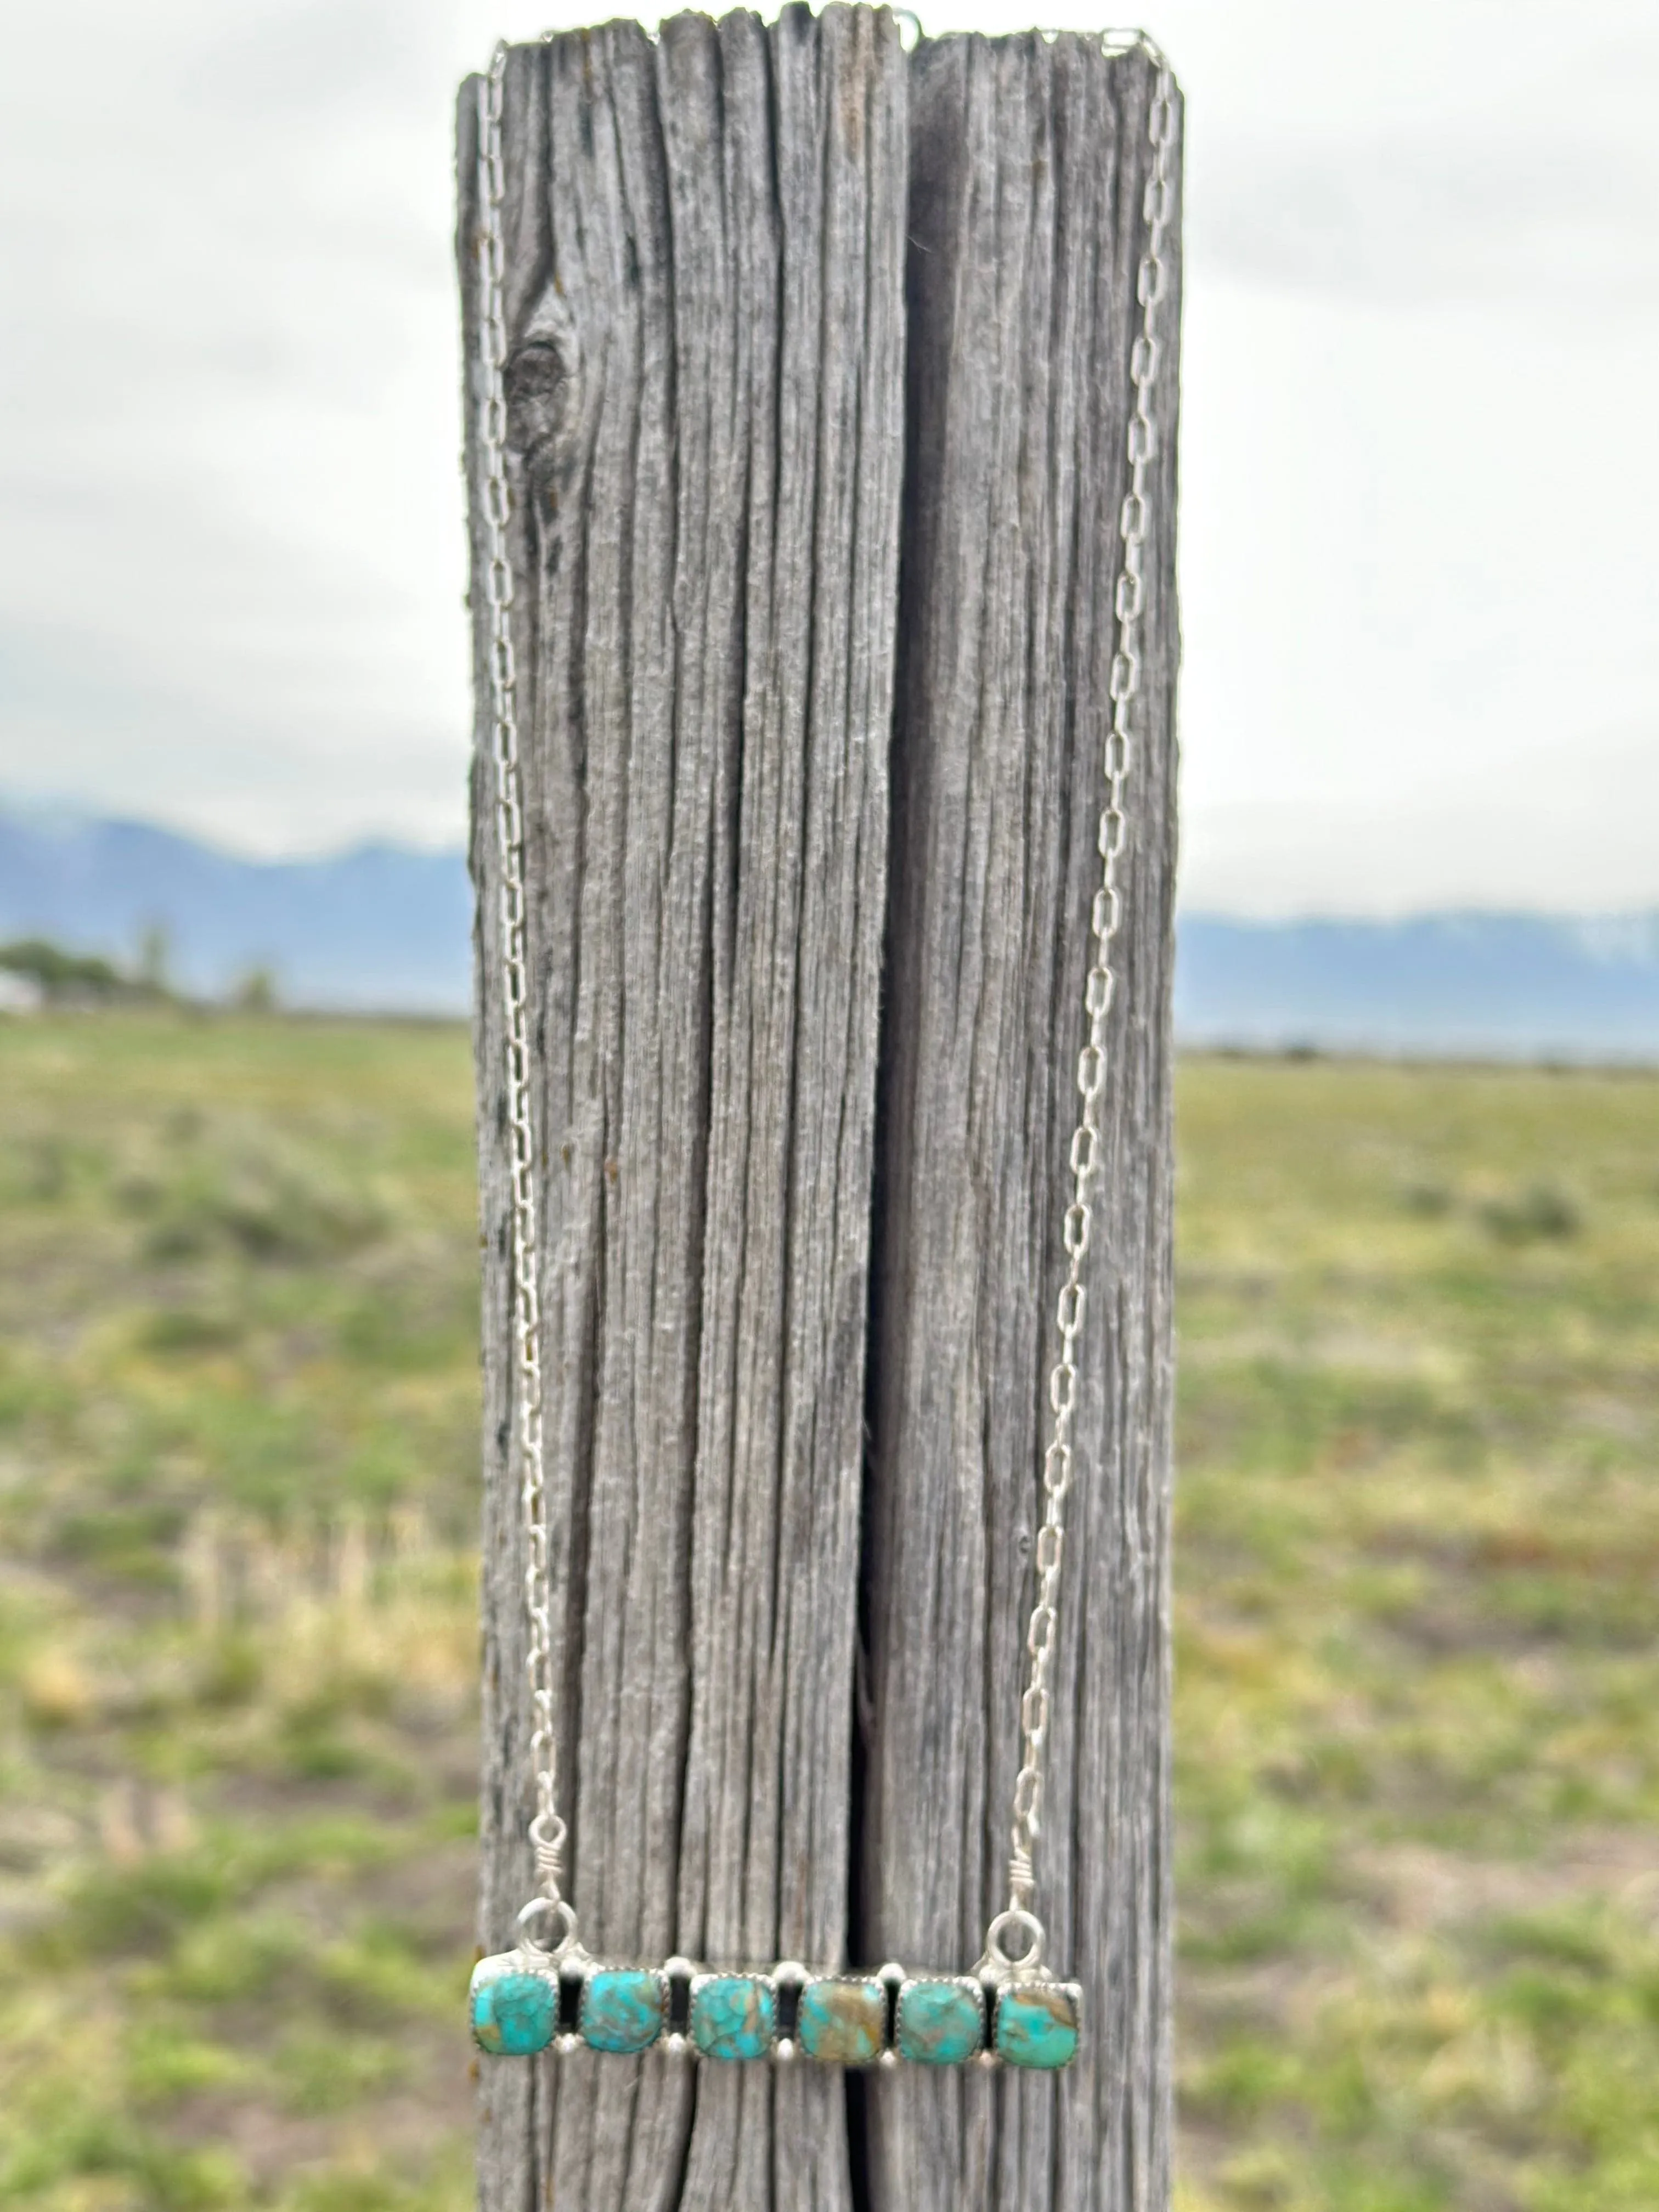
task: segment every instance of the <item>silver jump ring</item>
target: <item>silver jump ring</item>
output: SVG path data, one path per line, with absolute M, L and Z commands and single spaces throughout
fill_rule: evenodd
M 987 1954 L 995 1966 L 1010 1972 L 1030 1971 L 1040 1964 L 1046 1938 L 1042 1924 L 1034 1913 L 1025 1908 L 1013 1907 L 999 1913 L 990 1924 L 986 1939 Z M 1007 1932 L 1015 1929 L 1024 1932 L 1028 1946 L 1018 1956 L 1010 1955 L 1005 1939 Z
M 527 1948 L 556 1960 L 574 1945 L 576 1933 L 576 1916 L 573 1905 L 566 1899 L 543 1897 L 531 1899 L 518 1913 L 516 1923 Z M 550 1915 L 559 1923 L 561 1930 L 556 1941 L 550 1945 L 532 1931 Z

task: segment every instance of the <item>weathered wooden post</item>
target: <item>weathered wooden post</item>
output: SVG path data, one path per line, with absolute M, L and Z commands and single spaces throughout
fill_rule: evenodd
M 553 37 L 510 55 L 503 93 L 514 620 L 525 782 L 558 1739 L 585 1941 L 607 1956 L 971 1964 L 1000 1897 L 1076 1115 L 1156 65 L 1091 40 L 948 38 L 902 51 L 884 10 L 667 23 L 655 45 L 627 23 Z M 483 2061 L 481 2203 L 486 2207 L 1162 2212 L 1169 2199 L 1168 1474 L 1176 222 L 1165 234 L 1164 363 L 1040 1905 L 1057 1959 L 1085 1985 L 1087 2033 L 1064 2074 L 788 2068 L 673 2057 Z M 486 1696 L 481 1936 L 487 1948 L 531 1893 L 523 1561 L 508 1357 L 510 1210 L 490 804 L 483 763 L 475 805 L 485 1237 Z M 460 103 L 460 268 L 477 359 L 475 88 Z

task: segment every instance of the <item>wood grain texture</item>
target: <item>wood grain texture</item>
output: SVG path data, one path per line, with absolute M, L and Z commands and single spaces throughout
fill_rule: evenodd
M 1061 1237 L 1101 806 L 1113 616 L 1152 69 L 1142 55 L 1110 58 L 1081 36 L 927 41 L 912 59 L 908 411 L 901 699 L 896 733 L 872 1385 L 867 1780 L 861 1863 L 865 1948 L 873 1958 L 974 1960 L 988 1914 L 1006 1899 L 1008 1833 L 1058 1291 L 1066 1270 Z M 1170 1955 L 1167 1597 L 1171 1392 L 1170 1045 L 1176 632 L 1171 532 L 1178 293 L 1170 292 L 1158 407 L 1163 459 L 1123 884 L 1095 1237 L 1090 1255 L 1038 1894 L 1054 1965 L 1084 1984 L 1088 2027 L 1079 2063 L 1058 2082 L 1002 2074 L 883 2078 L 870 2084 L 871 2202 L 884 2208 L 1135 2212 L 1168 2203 Z
M 924 44 L 907 62 L 884 13 L 666 23 L 654 45 L 635 26 L 562 35 L 513 52 L 506 83 L 516 641 L 526 764 L 562 1799 L 571 1822 L 570 1881 L 590 1948 L 605 1955 L 969 1965 L 1004 1860 L 1059 1227 L 1074 1098 L 1149 73 L 1079 40 Z M 1155 544 L 1146 735 L 1136 764 L 1123 983 L 1109 1091 L 1109 1237 L 1097 1244 L 1043 1869 L 1055 1956 L 1088 1985 L 1091 2057 L 1065 2085 L 583 2057 L 485 2064 L 479 2200 L 485 2208 L 1162 2207 L 1167 2200 L 1168 1019 L 1172 858 L 1173 546 Z M 509 1942 L 529 1890 L 520 1540 L 507 1355 L 508 1234 L 488 731 L 474 776 L 484 1275 L 485 1720 L 480 1942 Z M 476 342 L 474 88 L 460 102 L 459 240 L 471 362 Z
M 838 8 L 822 16 L 676 18 L 655 44 L 625 23 L 514 52 L 505 92 L 518 624 L 543 1153 L 550 1486 L 572 1888 L 590 1948 L 611 1957 L 834 1958 L 845 1942 L 872 1164 L 902 439 L 904 61 L 890 16 Z M 844 2087 L 835 2075 L 580 2058 L 488 2073 L 482 2201 L 521 2207 L 538 2169 L 547 2200 L 570 2206 L 850 2206 Z M 480 932 L 489 1466 L 483 1941 L 501 1948 L 528 1887 L 516 1480 L 509 1448 L 505 1193 L 494 943 Z M 478 790 L 474 855 L 483 915 L 494 919 L 488 787 Z M 463 96 L 461 177 L 467 186 L 475 118 Z

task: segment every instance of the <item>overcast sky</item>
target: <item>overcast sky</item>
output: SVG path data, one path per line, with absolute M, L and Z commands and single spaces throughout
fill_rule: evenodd
M 1182 465 L 1184 897 L 1189 908 L 1377 913 L 1450 904 L 1601 910 L 1659 904 L 1659 647 L 1652 548 L 1659 471 L 1659 0 L 1160 0 L 1154 21 L 1188 96 L 1188 263 Z M 461 836 L 468 723 L 450 220 L 452 88 L 501 33 L 528 37 L 550 21 L 546 0 L 20 0 L 6 12 L 0 164 L 0 789 L 176 823 L 253 851 L 319 851 L 368 835 L 447 844 Z M 1016 28 L 1024 17 L 992 0 L 950 0 L 927 27 Z M 1097 19 L 1048 0 L 1051 21 Z

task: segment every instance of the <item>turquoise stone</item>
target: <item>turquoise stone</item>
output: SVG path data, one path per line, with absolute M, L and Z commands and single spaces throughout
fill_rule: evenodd
M 557 2029 L 559 1995 L 556 1980 L 547 1975 L 525 1970 L 508 1955 L 506 1960 L 486 1960 L 474 1972 L 471 1994 L 471 2031 L 480 2049 L 493 2055 L 524 2056 L 540 2051 L 551 2045 Z
M 1068 1985 L 1040 1983 L 1014 1984 L 1004 1987 L 997 2002 L 994 2043 L 998 2055 L 1012 2066 L 1053 2070 L 1066 2066 L 1076 2054 L 1079 2040 L 1079 1991 Z
M 717 2060 L 750 2060 L 769 2055 L 775 2030 L 775 1995 L 769 1978 L 754 1975 L 717 1975 L 694 1980 L 690 1994 L 690 2028 L 692 2042 L 702 2055 Z
M 666 1985 L 659 1972 L 636 1969 L 593 1969 L 584 1980 L 580 2011 L 581 2037 L 591 2049 L 609 2053 L 632 2054 L 648 2049 L 660 2035 L 666 2011 Z
M 982 2046 L 984 2030 L 983 1992 L 977 1983 L 963 1979 L 911 1980 L 902 1984 L 898 2001 L 896 2041 L 902 2057 L 922 2063 L 941 2065 L 962 2063 L 975 2056 Z
M 878 1978 L 826 1978 L 808 1982 L 799 1995 L 796 2033 L 801 2049 L 806 2055 L 823 2063 L 854 2067 L 872 2064 L 881 2055 L 885 2038 L 887 2002 L 885 1988 Z

